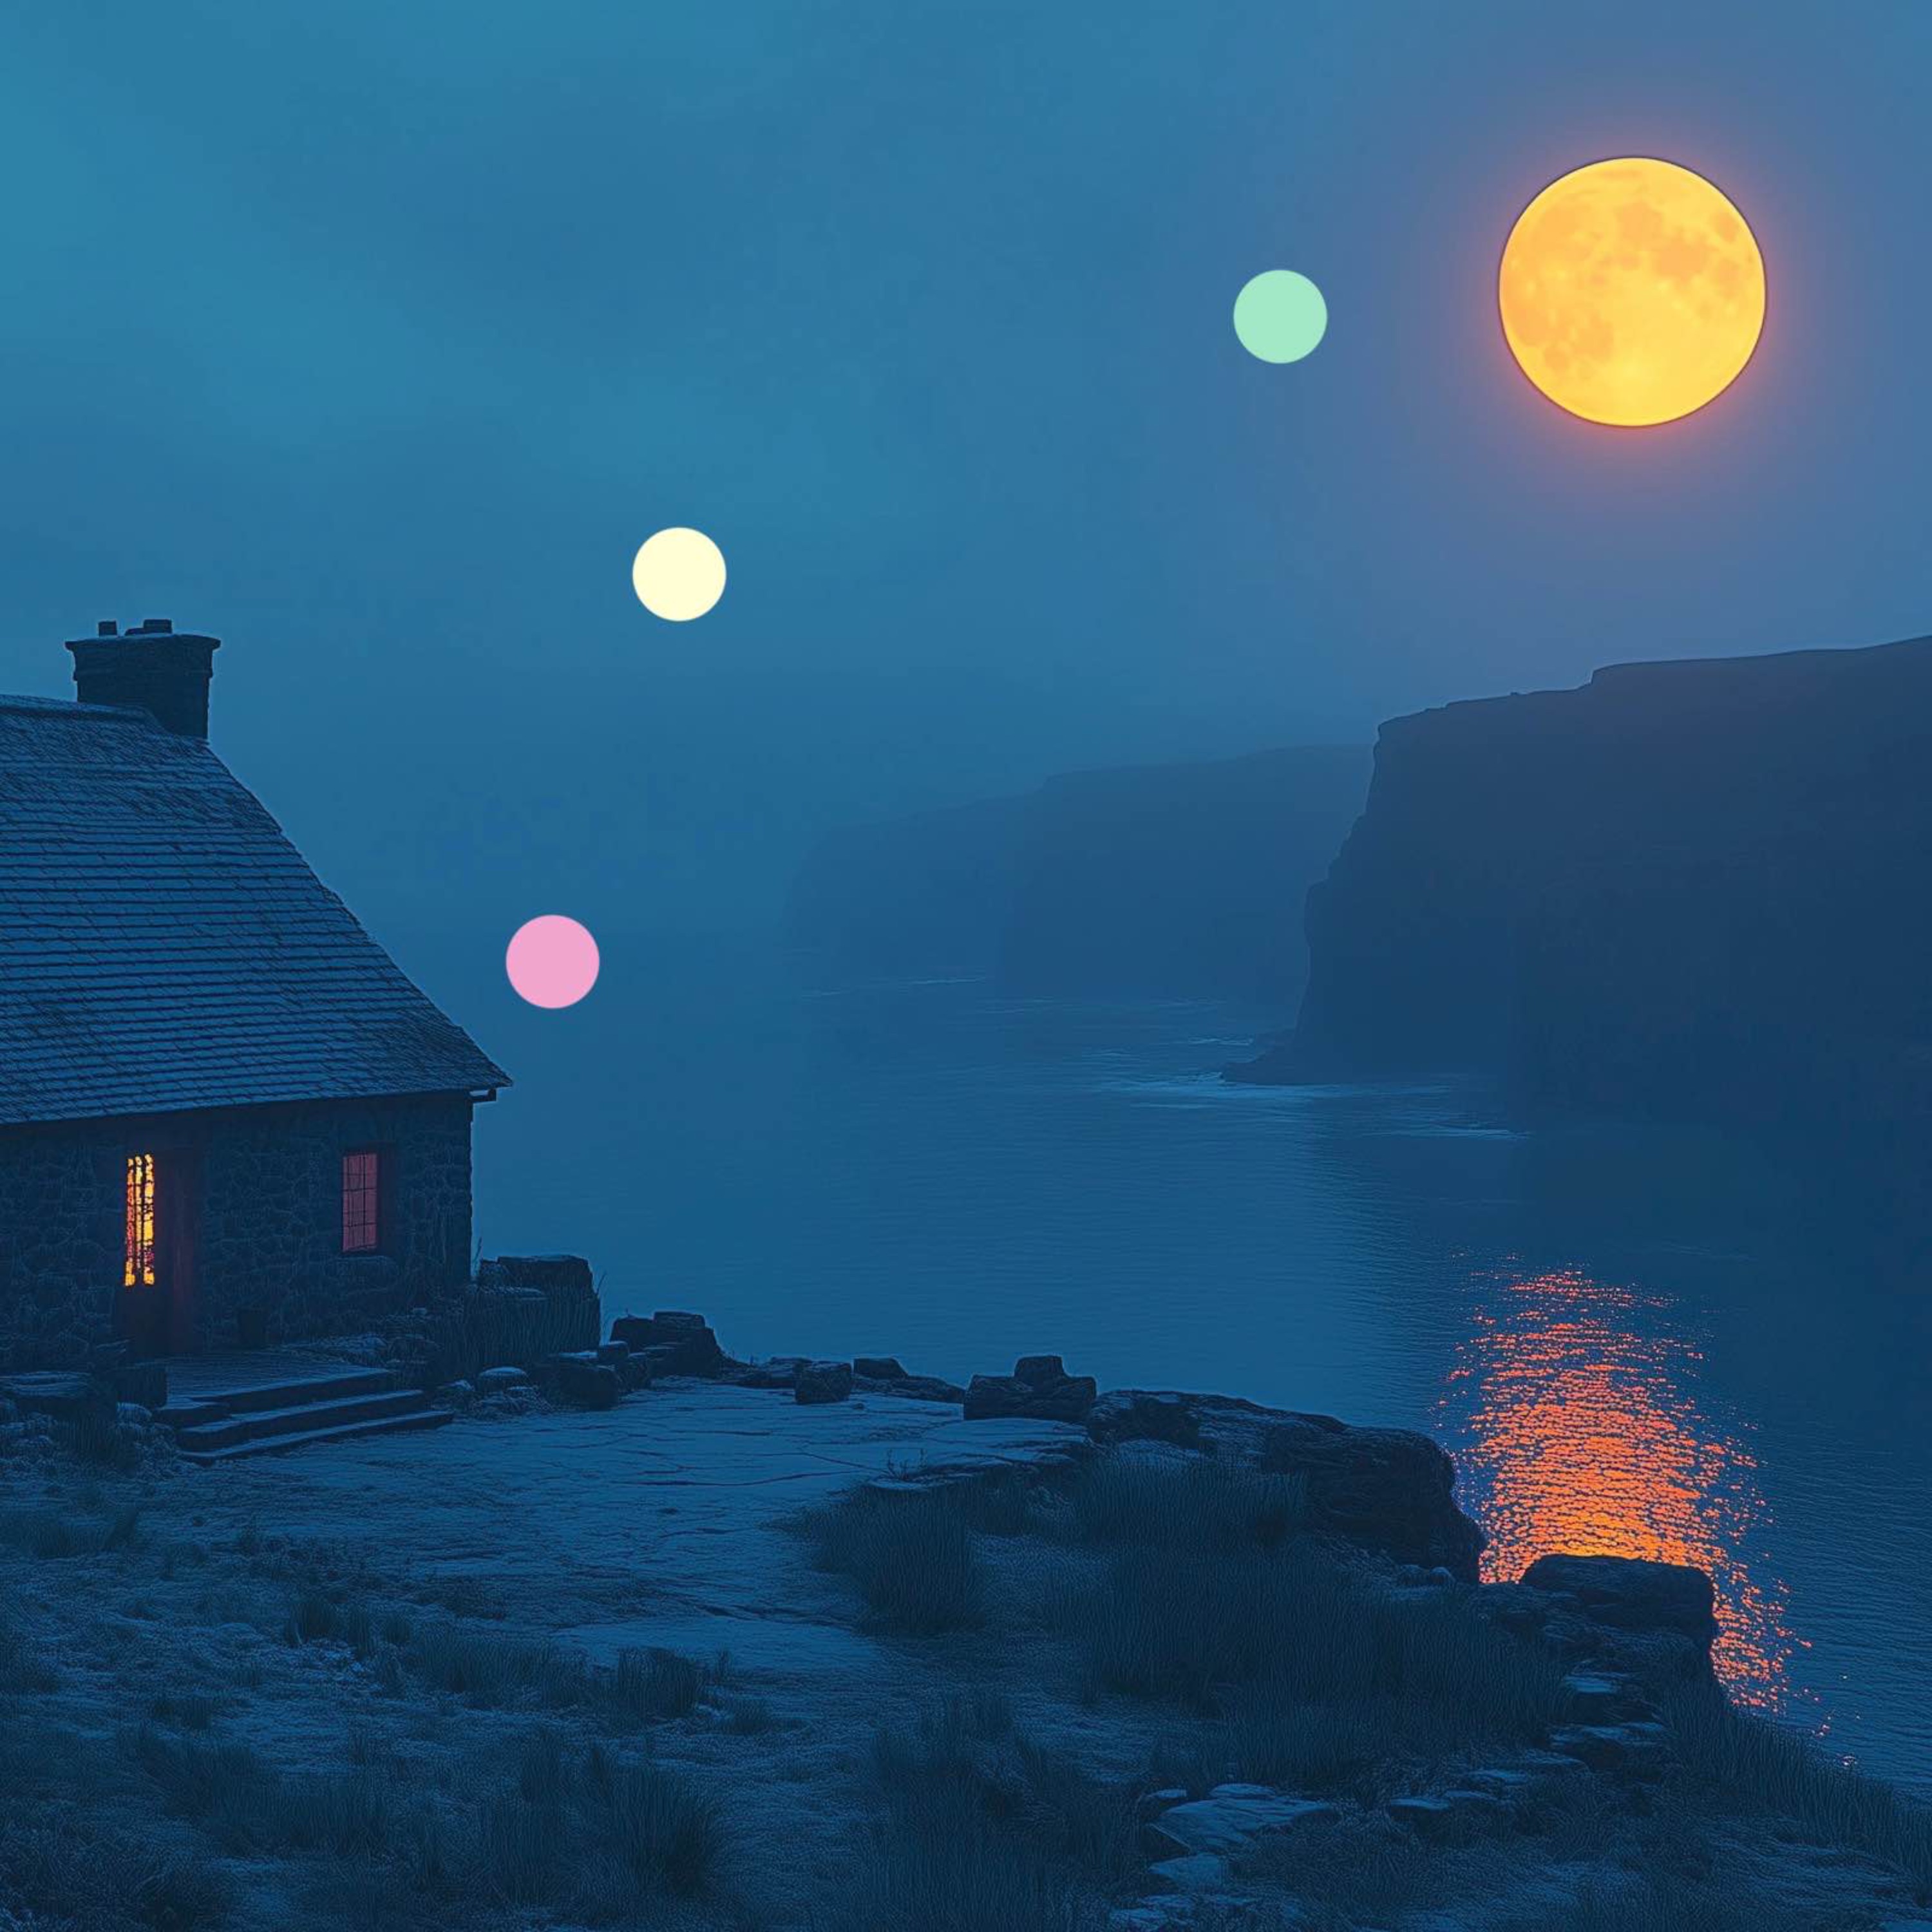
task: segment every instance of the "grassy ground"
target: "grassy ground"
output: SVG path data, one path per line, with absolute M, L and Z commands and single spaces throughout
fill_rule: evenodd
M 280 1479 L 140 1468 L 92 1470 L 44 1446 L 0 1460 L 0 1909 L 32 1932 L 641 1925 L 740 1932 L 1101 1932 L 1111 1910 L 1148 1891 L 1136 1803 L 1148 1790 L 1252 1780 L 1335 1801 L 1336 1820 L 1255 1848 L 1237 1881 L 1263 1932 L 1442 1932 L 1444 1908 L 1468 1931 L 1867 1932 L 1932 1892 L 1925 1814 L 1708 1698 L 1672 1710 L 1684 1762 L 1662 1786 L 1622 1786 L 1580 1774 L 1543 1794 L 1509 1834 L 1463 1844 L 1423 1844 L 1382 1810 L 1390 1796 L 1438 1789 L 1537 1740 L 1561 1707 L 1558 1666 L 1473 1613 L 1459 1592 L 1392 1594 L 1380 1572 L 1305 1537 L 1293 1487 L 1198 1462 L 1108 1457 L 1052 1480 L 1021 1472 L 968 1489 L 862 1490 L 814 1509 L 759 1547 L 776 1597 L 838 1639 L 811 1676 L 641 1645 L 600 1664 L 559 1633 L 648 1594 L 655 1580 L 602 1570 L 558 1585 L 506 1500 L 501 1544 L 458 1572 L 420 1557 L 423 1501 L 374 1490 L 349 1515 L 289 1466 Z M 290 1499 L 272 1533 L 261 1500 Z

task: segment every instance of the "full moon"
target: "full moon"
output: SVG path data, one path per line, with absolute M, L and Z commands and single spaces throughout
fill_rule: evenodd
M 1498 286 L 1501 321 L 1509 348 L 1530 382 L 1558 406 L 1590 422 L 1620 426 L 1653 426 L 1688 415 L 1722 394 L 1747 365 L 1759 340 L 1766 307 L 1764 266 L 1755 238 L 1738 209 L 1714 185 L 1692 171 L 1658 158 L 1628 158 L 1596 162 L 1563 176 L 1540 192 L 1517 218 L 1503 250 Z

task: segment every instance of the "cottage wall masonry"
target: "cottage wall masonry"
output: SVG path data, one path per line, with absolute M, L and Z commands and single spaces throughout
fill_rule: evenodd
M 109 631 L 71 646 L 83 703 L 0 698 L 0 1366 L 62 1366 L 117 1338 L 151 1353 L 338 1333 L 466 1277 L 471 1256 L 471 1111 L 508 1078 L 398 970 L 208 748 L 204 736 L 214 639 L 174 633 L 158 620 L 123 638 Z

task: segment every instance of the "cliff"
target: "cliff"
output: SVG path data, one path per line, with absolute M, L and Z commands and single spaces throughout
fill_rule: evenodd
M 1366 810 L 1308 907 L 1310 979 L 1295 1034 L 1244 1077 L 1317 1078 L 1468 1070 L 1499 1075 L 1532 1106 L 1820 1125 L 1874 1118 L 1926 1124 L 1932 1053 L 1932 639 L 1868 649 L 1613 666 L 1579 689 L 1454 704 L 1384 726 Z
M 998 968 L 1002 989 L 1022 996 L 1103 994 L 1292 1001 L 1306 974 L 1300 904 L 1308 886 L 1324 873 L 1361 806 L 1368 778 L 1368 754 L 1363 748 L 1326 746 L 1276 750 L 1234 759 L 1078 773 L 1051 780 L 1028 801 L 1022 822 L 1013 894 Z
M 1094 771 L 1053 778 L 1034 794 L 844 830 L 821 842 L 801 872 L 787 910 L 788 938 L 837 973 L 890 976 L 958 973 L 988 976 L 1013 996 L 1219 997 L 1291 1003 L 1306 972 L 1300 900 L 1328 865 L 1362 802 L 1369 758 L 1363 748 L 1318 747 L 1272 751 L 1233 759 Z

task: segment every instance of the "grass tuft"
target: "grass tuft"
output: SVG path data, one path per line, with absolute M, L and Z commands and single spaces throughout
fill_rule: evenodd
M 863 1486 L 810 1514 L 806 1522 L 820 1568 L 850 1577 L 860 1587 L 872 1628 L 902 1635 L 928 1636 L 974 1626 L 980 1620 L 983 1579 L 962 1501 L 952 1487 L 893 1491 Z

